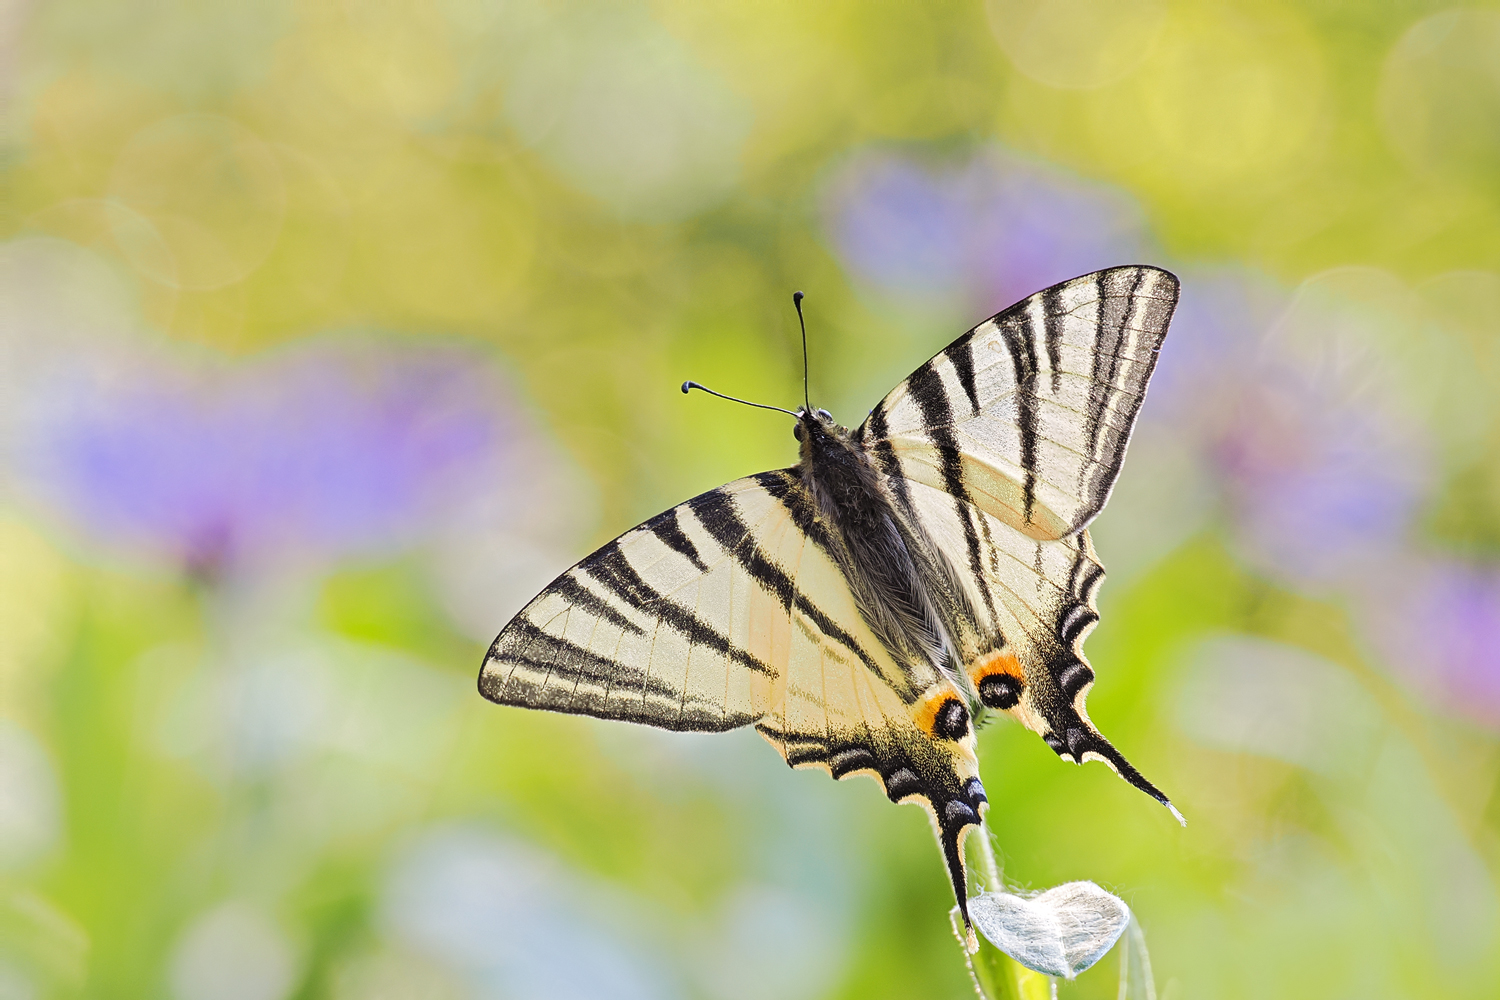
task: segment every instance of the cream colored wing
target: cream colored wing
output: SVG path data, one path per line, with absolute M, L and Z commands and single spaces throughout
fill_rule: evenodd
M 494 641 L 478 679 L 481 693 L 499 703 L 651 724 L 669 729 L 721 731 L 753 723 L 792 766 L 820 766 L 837 778 L 864 772 L 877 778 L 892 801 L 916 801 L 930 811 L 958 899 L 966 904 L 962 841 L 964 829 L 977 823 L 985 803 L 965 696 L 928 663 L 898 663 L 866 625 L 830 549 L 833 543 L 793 469 L 741 479 L 675 507 L 617 538 L 570 569 L 523 609 Z
M 916 370 L 878 405 L 862 427 L 863 440 L 887 476 L 924 483 L 969 502 L 1030 537 L 1050 540 L 1078 532 L 1102 509 L 1117 476 L 1133 425 L 1178 297 L 1178 280 L 1165 270 L 1132 265 L 1096 272 L 1045 289 L 985 321 Z
M 860 432 L 910 536 L 938 548 L 968 598 L 956 636 L 968 681 L 984 706 L 1013 714 L 1067 761 L 1101 760 L 1171 809 L 1171 803 L 1099 733 L 1087 714 L 1085 701 L 1095 677 L 1081 646 L 1098 619 L 1095 597 L 1104 576 L 1085 527 L 1103 506 L 1113 485 L 1177 298 L 1178 281 L 1167 272 L 1148 267 L 1122 267 L 1083 276 L 1038 293 L 981 324 L 913 373 L 873 411 Z

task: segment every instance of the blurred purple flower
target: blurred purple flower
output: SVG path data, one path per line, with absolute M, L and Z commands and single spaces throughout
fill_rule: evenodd
M 1298 584 L 1318 586 L 1343 582 L 1393 557 L 1408 540 L 1408 529 L 1425 492 L 1424 457 L 1415 434 L 1386 411 L 1338 404 L 1282 366 L 1262 363 L 1227 399 L 1226 420 L 1206 443 L 1207 455 L 1224 489 L 1236 539 L 1250 561 Z
M 926 165 L 901 154 L 872 152 L 856 158 L 835 177 L 825 198 L 826 224 L 841 258 L 858 279 L 889 294 L 920 298 L 961 296 L 964 305 L 978 313 L 991 313 L 1054 282 L 1102 267 L 1141 260 L 1147 252 L 1143 214 L 1128 195 L 1002 151 L 988 149 L 957 165 Z
M 1364 582 L 1360 603 L 1367 632 L 1375 639 L 1377 655 L 1391 666 L 1396 675 L 1430 701 L 1487 726 L 1500 727 L 1500 626 L 1500 568 L 1439 559 L 1416 565 L 1394 566 Z
M 49 386 L 44 409 L 34 414 L 20 462 L 23 480 L 43 503 L 101 541 L 157 554 L 197 573 L 282 559 L 311 560 L 394 549 L 414 539 L 477 474 L 492 468 L 486 459 L 505 446 L 510 426 L 492 368 L 476 351 L 418 346 L 409 341 L 346 338 L 306 344 L 240 365 L 143 364 L 96 378 Z

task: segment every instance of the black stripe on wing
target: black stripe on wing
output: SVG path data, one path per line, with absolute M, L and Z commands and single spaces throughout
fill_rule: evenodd
M 863 439 L 873 455 L 878 469 L 886 477 L 888 486 L 904 511 L 911 516 L 915 516 L 909 488 L 901 469 L 900 461 L 890 440 L 887 420 L 882 408 L 877 407 L 869 415 L 863 426 Z
M 674 718 L 644 709 L 637 713 L 612 707 L 608 717 L 641 722 L 679 731 L 720 731 L 746 725 L 755 719 L 726 715 L 722 705 L 684 696 L 683 691 L 644 671 L 586 648 L 562 636 L 550 634 L 525 618 L 517 618 L 491 645 L 489 658 L 501 658 L 512 667 L 507 676 L 483 671 L 479 679 L 480 691 L 487 699 L 503 704 L 516 704 L 570 714 L 599 715 L 603 706 L 592 705 L 593 698 L 578 698 L 580 688 L 592 686 L 633 691 L 666 699 L 682 699 L 684 711 Z M 554 677 L 573 682 L 571 686 L 551 684 Z
M 1095 606 L 1098 591 L 1105 577 L 1104 569 L 1091 554 L 1091 549 L 1081 538 L 1055 612 L 1051 616 L 1054 634 L 1058 644 L 1058 653 L 1049 667 L 1067 699 L 1071 702 L 1083 685 L 1063 677 L 1071 671 L 1077 677 L 1072 658 L 1082 665 L 1082 642 L 1100 618 Z
M 914 371 L 907 381 L 908 390 L 920 409 L 929 439 L 941 457 L 945 491 L 953 498 L 954 506 L 964 532 L 969 568 L 976 580 L 984 580 L 984 569 L 978 529 L 975 522 L 976 514 L 964 482 L 961 453 L 952 429 L 952 408 L 944 382 L 932 360 Z M 995 607 L 988 587 L 980 586 L 980 592 L 991 620 L 995 617 Z
M 735 508 L 731 495 L 712 491 L 688 502 L 689 507 L 708 531 L 766 591 L 776 597 L 785 610 L 802 612 L 822 634 L 846 647 L 874 674 L 882 676 L 878 663 L 856 638 L 836 622 L 807 595 L 798 589 L 793 578 L 761 549 Z M 793 471 L 761 473 L 751 479 L 785 505 L 797 525 L 816 544 L 829 545 L 822 526 L 809 523 L 806 528 L 796 522 L 806 519 L 805 492 Z
M 654 535 L 671 549 L 684 557 L 699 571 L 706 571 L 708 567 L 703 561 L 698 549 L 683 530 L 679 520 L 678 508 L 672 508 L 646 522 L 641 528 L 651 531 Z
M 499 703 L 648 723 L 669 729 L 722 730 L 755 722 L 759 715 L 749 716 L 667 677 L 682 665 L 676 654 L 652 667 L 658 637 L 679 636 L 686 641 L 685 659 L 698 649 L 724 660 L 727 669 L 744 669 L 767 678 L 781 675 L 781 665 L 764 662 L 725 634 L 731 623 L 706 617 L 672 596 L 721 564 L 726 572 L 752 531 L 741 519 L 733 550 L 718 551 L 699 534 L 679 505 L 611 541 L 560 576 L 509 623 L 492 644 L 480 673 L 479 686 L 482 695 Z M 735 483 L 696 498 L 695 504 L 734 504 Z M 664 710 L 662 701 L 678 707 Z
M 1020 447 L 1019 463 L 1024 473 L 1023 494 L 1023 520 L 1029 525 L 1032 521 L 1036 499 L 1037 471 L 1037 421 L 1035 384 L 1037 368 L 1037 359 L 1035 347 L 1036 334 L 1028 313 L 1020 310 L 1013 310 L 996 323 L 1012 361 L 1016 388 L 1017 418 Z
M 1056 394 L 1061 390 L 1061 349 L 1063 328 L 1064 310 L 1061 298 L 1061 286 L 1054 286 L 1042 292 L 1042 301 L 1045 329 L 1046 348 L 1048 357 L 1052 392 Z
M 1043 479 L 1044 441 L 1080 455 L 1076 484 L 1046 483 L 1071 496 L 1077 507 L 1056 511 L 1073 532 L 1087 525 L 1103 506 L 1122 465 L 1124 451 L 1156 360 L 1156 352 L 1176 304 L 1178 287 L 1175 277 L 1159 268 L 1137 265 L 1109 269 L 1059 283 L 1000 312 L 974 328 L 916 370 L 872 412 L 864 427 L 864 441 L 887 478 L 900 479 L 899 463 L 885 443 L 890 437 L 925 437 L 940 449 L 954 436 L 939 433 L 932 414 L 947 414 L 945 422 L 961 427 L 971 420 L 1014 420 L 1019 452 L 1001 456 L 1019 469 L 1023 520 L 1034 524 L 1038 488 Z M 976 336 L 1009 357 L 1012 379 L 981 376 L 975 364 Z M 1042 404 L 1072 408 L 1077 405 L 1076 435 L 1043 436 Z M 905 417 L 893 431 L 889 424 L 907 396 L 916 404 L 922 426 L 909 426 Z M 1087 396 L 1077 404 L 1067 402 L 1070 378 L 1088 381 Z M 1086 371 L 1071 370 L 1067 356 L 1072 351 L 1087 351 Z M 964 414 L 953 413 L 961 391 L 968 399 Z M 1013 399 L 1014 404 L 987 414 L 985 410 Z M 945 358 L 954 375 L 939 364 Z M 1041 379 L 1043 363 L 1049 377 Z
M 1129 293 L 1123 296 L 1108 294 L 1107 286 L 1116 276 L 1111 272 L 1100 272 L 1094 276 L 1100 311 L 1094 348 L 1091 375 L 1093 382 L 1090 392 L 1088 411 L 1088 437 L 1090 453 L 1097 456 L 1099 434 L 1108 405 L 1116 390 L 1115 383 L 1120 359 L 1119 350 L 1132 309 L 1134 299 L 1147 273 L 1139 270 L 1133 277 Z
M 977 416 L 980 410 L 974 364 L 972 337 L 954 345 L 947 354 L 969 402 L 972 415 Z
M 1128 440 L 1158 359 L 1157 350 L 1177 303 L 1178 287 L 1176 280 L 1165 272 L 1142 268 L 1133 277 L 1128 294 L 1103 297 L 1107 282 L 1119 282 L 1125 275 L 1111 270 L 1096 277 L 1095 284 L 1101 295 L 1100 336 L 1094 356 L 1093 374 L 1095 381 L 1089 396 L 1089 440 L 1091 456 L 1095 462 L 1086 492 L 1094 502 L 1095 512 L 1102 507 L 1120 472 Z M 1144 281 L 1164 274 L 1171 279 L 1171 300 L 1139 295 Z M 1120 351 L 1127 334 L 1136 328 L 1155 339 L 1149 349 L 1126 357 Z M 1102 455 L 1099 440 L 1107 426 L 1111 436 Z M 1113 409 L 1122 419 L 1117 424 L 1104 419 Z M 1141 366 L 1138 370 L 1123 377 L 1126 366 Z M 1118 399 L 1131 400 L 1124 407 L 1114 407 Z M 1100 368 L 1106 369 L 1103 384 L 1099 380 Z M 1141 316 L 1140 324 L 1131 324 L 1131 318 Z M 1085 465 L 1080 474 L 1087 474 L 1090 467 Z
M 767 676 L 775 676 L 778 672 L 774 667 L 759 660 L 732 643 L 729 638 L 646 582 L 634 568 L 616 540 L 608 544 L 581 562 L 577 568 L 627 603 L 685 636 L 693 645 L 702 645 L 734 662 Z
M 643 635 L 645 630 L 604 599 L 600 597 L 581 583 L 570 571 L 553 583 L 550 591 L 573 605 L 592 615 L 635 635 Z

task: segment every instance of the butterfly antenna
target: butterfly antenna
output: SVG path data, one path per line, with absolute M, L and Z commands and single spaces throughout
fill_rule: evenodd
M 687 395 L 691 389 L 697 389 L 717 397 L 749 406 L 774 410 L 788 414 L 796 418 L 799 414 L 783 408 L 772 405 L 757 403 L 720 393 L 694 381 L 685 381 L 681 387 L 681 391 Z
M 808 356 L 807 337 L 802 308 L 802 301 L 805 294 L 801 291 L 794 291 L 793 300 L 799 319 L 801 331 L 804 360 L 804 400 L 805 408 L 804 413 L 811 413 L 808 389 Z

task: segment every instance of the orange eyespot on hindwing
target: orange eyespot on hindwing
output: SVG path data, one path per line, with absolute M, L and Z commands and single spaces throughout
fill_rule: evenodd
M 1008 653 L 993 653 L 977 662 L 971 673 L 971 679 L 982 703 L 987 707 L 1001 711 L 1013 708 L 1018 703 L 1025 684 L 1024 671 L 1016 657 Z
M 994 674 L 983 679 L 978 688 L 980 699 L 987 707 L 998 710 L 1009 710 L 1018 704 L 1023 685 L 1019 679 L 1005 674 Z
M 966 707 L 958 699 L 950 698 L 943 702 L 935 716 L 933 731 L 934 736 L 940 739 L 954 741 L 962 740 L 969 732 L 969 715 Z
M 939 691 L 918 706 L 915 714 L 918 726 L 939 740 L 955 741 L 962 740 L 969 732 L 969 713 L 963 702 L 948 691 Z

